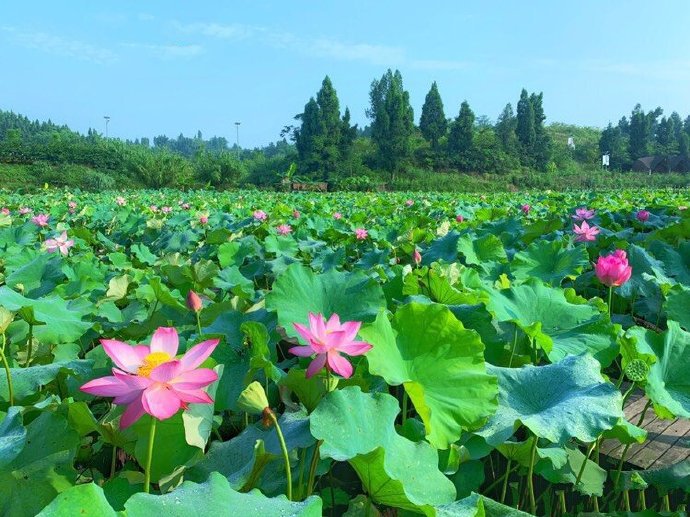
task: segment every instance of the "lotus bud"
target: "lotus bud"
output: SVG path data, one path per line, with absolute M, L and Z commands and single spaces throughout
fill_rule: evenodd
M 251 414 L 265 414 L 266 409 L 270 410 L 269 403 L 263 387 L 259 382 L 253 381 L 243 390 L 238 399 L 237 404 L 238 408 L 241 410 Z
M 187 293 L 186 303 L 189 310 L 198 313 L 203 308 L 203 304 L 201 299 L 198 294 L 191 290 Z

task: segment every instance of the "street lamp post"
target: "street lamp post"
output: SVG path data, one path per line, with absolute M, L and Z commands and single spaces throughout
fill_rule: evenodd
M 239 141 L 239 127 L 241 123 L 242 122 L 237 121 L 236 123 L 235 121 L 236 131 L 236 139 L 237 157 L 239 161 L 240 152 Z
M 105 123 L 105 138 L 108 139 L 108 125 L 111 117 L 106 115 L 105 117 L 104 115 Z

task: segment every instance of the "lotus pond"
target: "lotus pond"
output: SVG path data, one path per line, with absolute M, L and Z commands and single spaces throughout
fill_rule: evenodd
M 683 512 L 690 488 L 689 461 L 647 471 L 599 453 L 602 440 L 618 440 L 625 449 L 648 439 L 645 431 L 624 417 L 624 401 L 636 392 L 649 398 L 645 409 L 663 418 L 690 418 L 690 212 L 688 191 L 480 195 L 140 191 L 81 193 L 47 190 L 38 194 L 0 193 L 0 514 L 8 516 L 51 515 L 242 515 L 454 516 L 571 515 L 583 512 Z

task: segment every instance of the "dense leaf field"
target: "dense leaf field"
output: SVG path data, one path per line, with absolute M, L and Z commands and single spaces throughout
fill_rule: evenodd
M 623 417 L 624 398 L 641 388 L 649 399 L 648 410 L 666 418 L 690 418 L 690 218 L 687 191 L 511 194 L 493 196 L 429 194 L 285 194 L 261 192 L 172 191 L 78 194 L 47 190 L 36 195 L 0 194 L 0 347 L 0 515 L 314 515 L 387 516 L 417 514 L 446 516 L 548 514 L 651 508 L 674 511 L 690 491 L 688 462 L 655 471 L 638 471 L 598 453 L 602 438 L 615 439 L 626 445 L 646 440 L 645 432 Z

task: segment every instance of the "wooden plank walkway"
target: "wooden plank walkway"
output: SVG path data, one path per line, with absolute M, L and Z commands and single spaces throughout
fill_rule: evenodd
M 665 467 L 677 463 L 690 457 L 690 420 L 686 419 L 665 420 L 656 417 L 651 405 L 639 426 L 648 431 L 647 439 L 644 443 L 631 445 L 626 455 L 626 462 L 644 469 Z M 636 390 L 626 402 L 624 412 L 628 421 L 636 425 L 640 419 L 648 400 L 641 390 Z M 624 448 L 617 440 L 607 440 L 601 443 L 600 452 L 616 460 L 620 459 Z

